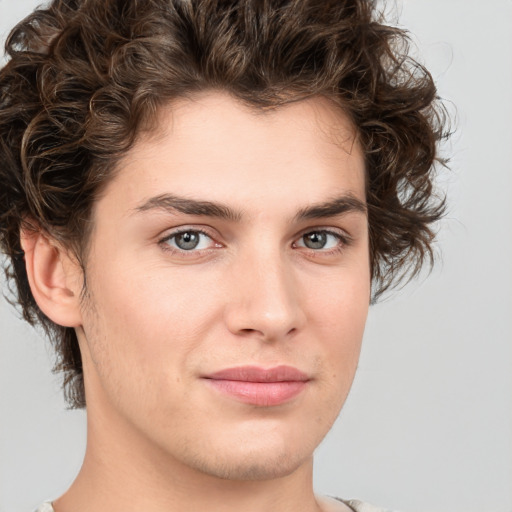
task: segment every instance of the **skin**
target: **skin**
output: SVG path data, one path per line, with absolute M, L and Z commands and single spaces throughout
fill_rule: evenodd
M 93 214 L 94 226 L 86 262 L 87 294 L 81 297 L 83 277 L 77 264 L 64 248 L 40 234 L 24 235 L 24 245 L 32 288 L 42 310 L 60 324 L 76 327 L 83 359 L 88 417 L 88 443 L 83 467 L 69 491 L 54 502 L 55 512 L 110 511 L 290 511 L 347 510 L 346 505 L 323 502 L 312 493 L 312 454 L 335 421 L 350 389 L 357 365 L 370 296 L 369 246 L 365 198 L 364 157 L 349 119 L 326 99 L 313 98 L 264 112 L 251 110 L 223 92 L 207 92 L 193 99 L 180 100 L 161 112 L 158 132 L 141 137 L 119 165 L 118 172 L 97 200 Z M 278 406 L 257 406 L 240 402 L 210 386 L 204 376 L 226 368 L 247 365 L 269 368 L 285 364 L 299 369 L 309 377 L 304 389 L 289 401 Z M 230 218 L 176 211 L 162 195 L 218 203 L 231 210 Z M 315 218 L 300 217 L 299 212 L 338 198 L 364 206 Z M 179 250 L 176 229 L 200 236 L 200 244 L 193 250 Z M 309 247 L 323 233 L 326 246 Z

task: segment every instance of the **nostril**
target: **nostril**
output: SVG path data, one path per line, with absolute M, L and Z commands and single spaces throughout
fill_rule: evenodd
M 248 328 L 239 329 L 238 332 L 239 335 L 252 337 L 253 336 L 269 341 L 280 338 L 284 335 L 285 336 L 289 336 L 294 334 L 297 330 L 294 326 L 286 332 L 282 331 L 281 333 L 275 332 L 271 329 L 261 329 L 263 330 Z

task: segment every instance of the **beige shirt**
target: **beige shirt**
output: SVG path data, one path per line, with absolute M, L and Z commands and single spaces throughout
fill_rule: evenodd
M 355 512 L 391 512 L 379 507 L 376 507 L 370 504 L 358 500 L 336 500 L 332 498 L 327 498 L 323 497 L 319 499 L 320 503 L 326 512 L 334 512 L 338 510 L 339 502 L 341 501 Z M 54 512 L 51 502 L 45 502 L 34 512 Z

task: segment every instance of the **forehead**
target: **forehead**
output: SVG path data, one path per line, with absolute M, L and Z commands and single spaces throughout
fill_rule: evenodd
M 270 201 L 285 202 L 289 198 L 302 197 L 305 202 L 321 201 L 330 195 L 349 194 L 365 200 L 364 159 L 355 128 L 341 108 L 325 98 L 318 97 L 291 103 L 272 109 L 251 108 L 225 93 L 209 92 L 187 99 L 179 99 L 161 110 L 157 129 L 149 135 L 142 136 L 121 162 L 116 176 L 107 189 L 135 205 L 144 195 L 146 200 L 163 193 L 204 198 L 214 201 L 232 201 L 246 207 L 252 202 L 268 205 Z

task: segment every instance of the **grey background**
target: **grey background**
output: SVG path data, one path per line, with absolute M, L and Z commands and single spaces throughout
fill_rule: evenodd
M 452 155 L 451 170 L 442 184 L 450 193 L 450 214 L 441 227 L 440 245 L 443 260 L 429 277 L 416 282 L 391 299 L 371 309 L 359 370 L 350 396 L 337 424 L 317 451 L 315 477 L 317 491 L 349 498 L 355 497 L 406 512 L 512 512 L 512 206 L 512 0 L 404 0 L 398 3 L 401 23 L 411 30 L 423 59 L 438 82 L 440 95 L 457 105 L 456 134 L 446 152 Z M 78 470 L 85 447 L 85 417 L 82 411 L 66 411 L 59 388 L 60 378 L 51 374 L 52 354 L 46 342 L 18 319 L 13 309 L 0 298 L 0 512 L 30 511 L 42 500 L 59 496 L 69 485 Z M 2 41 L 13 24 L 39 3 L 31 0 L 0 0 L 0 37 Z

